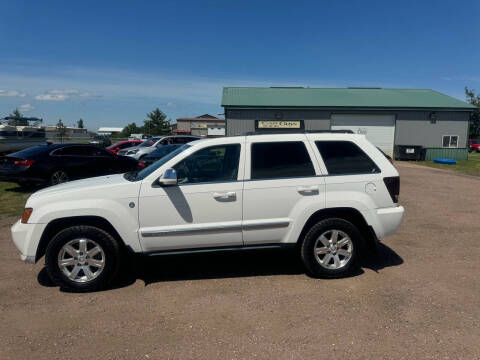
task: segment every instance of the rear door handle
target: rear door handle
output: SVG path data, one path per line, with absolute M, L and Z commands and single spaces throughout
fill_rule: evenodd
M 300 193 L 318 193 L 319 189 L 319 187 L 314 185 L 315 186 L 301 186 L 297 187 L 297 191 Z
M 222 200 L 235 199 L 236 197 L 236 192 L 214 192 L 213 195 L 214 198 L 218 200 Z

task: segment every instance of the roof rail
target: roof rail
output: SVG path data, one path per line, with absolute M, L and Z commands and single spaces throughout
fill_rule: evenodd
M 269 135 L 276 134 L 274 135 L 285 134 L 299 134 L 320 133 L 328 133 L 349 134 L 355 134 L 352 130 L 346 129 L 344 130 L 314 130 L 292 131 L 286 131 L 284 132 L 276 130 L 264 130 L 261 132 L 248 132 L 247 131 L 246 136 L 259 135 Z

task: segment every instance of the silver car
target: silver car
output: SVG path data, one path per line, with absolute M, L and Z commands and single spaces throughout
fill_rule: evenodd
M 132 147 L 119 151 L 117 155 L 129 156 L 139 160 L 154 151 L 159 146 L 167 145 L 172 144 L 183 144 L 200 139 L 200 137 L 194 136 L 178 136 L 175 135 L 171 136 L 160 136 L 152 137 L 148 139 L 144 142 L 138 146 Z

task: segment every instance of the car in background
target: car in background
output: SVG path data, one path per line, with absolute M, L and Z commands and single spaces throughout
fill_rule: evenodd
M 97 145 L 101 147 L 105 148 L 111 145 L 112 143 L 110 137 L 109 137 L 105 135 L 95 135 L 92 140 L 89 141 L 90 144 Z
M 22 186 L 45 185 L 56 185 L 71 180 L 133 171 L 138 169 L 138 161 L 130 157 L 118 156 L 106 150 L 94 145 L 84 144 L 65 144 L 58 144 L 38 145 L 0 158 L 0 181 L 15 182 Z
M 140 145 L 144 141 L 140 140 L 124 140 L 126 141 L 121 141 L 111 145 L 105 149 L 115 154 L 117 154 L 119 150 L 121 150 Z
M 157 146 L 160 146 L 172 144 L 185 144 L 202 138 L 194 136 L 158 136 L 150 138 L 145 141 L 141 145 L 127 149 L 118 151 L 118 155 L 124 155 L 132 157 L 138 160 L 142 159 L 149 154 L 156 150 Z
M 480 152 L 480 139 L 469 139 L 468 144 L 468 151 L 471 152 Z
M 161 159 L 162 158 L 183 145 L 181 144 L 172 144 L 168 145 L 161 145 L 157 147 L 154 151 L 146 156 L 140 160 L 139 161 L 139 166 L 142 167 L 146 167 Z

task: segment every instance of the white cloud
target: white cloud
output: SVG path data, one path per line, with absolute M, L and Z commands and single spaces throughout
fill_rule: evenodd
M 20 92 L 16 90 L 0 90 L 0 96 L 11 97 L 24 97 L 27 95 L 24 93 Z
M 64 101 L 70 98 L 71 97 L 77 96 L 82 97 L 86 97 L 90 96 L 90 94 L 86 92 L 82 92 L 76 89 L 69 89 L 63 90 L 53 89 L 55 90 L 50 90 L 42 94 L 36 95 L 35 98 L 36 100 L 45 101 Z
M 28 104 L 24 104 L 20 105 L 19 110 L 22 112 L 28 112 L 33 110 L 36 108 L 32 105 L 27 103 Z

